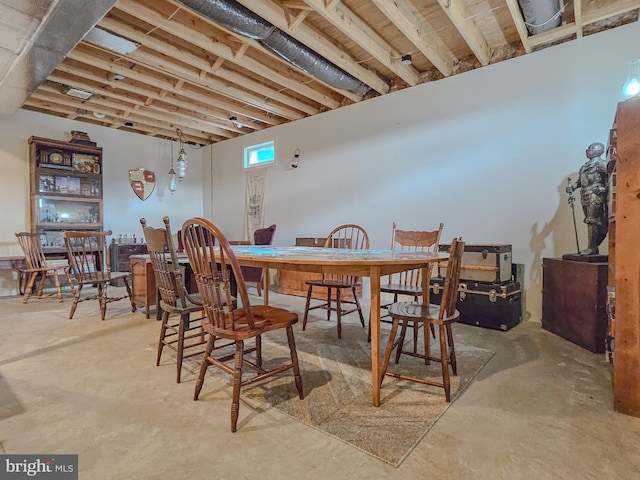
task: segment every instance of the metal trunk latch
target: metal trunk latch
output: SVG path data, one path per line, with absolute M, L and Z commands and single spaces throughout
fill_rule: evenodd
M 497 293 L 495 289 L 491 289 L 489 292 L 489 298 L 490 302 L 494 302 L 494 304 L 497 300 Z

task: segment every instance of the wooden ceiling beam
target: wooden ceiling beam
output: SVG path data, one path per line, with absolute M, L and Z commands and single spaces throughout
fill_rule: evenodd
M 202 34 L 175 21 L 166 19 L 157 12 L 141 5 L 133 0 L 119 0 L 116 9 L 125 12 L 180 38 L 184 39 L 217 56 L 221 57 L 271 81 L 279 84 L 303 96 L 332 109 L 339 107 L 339 102 L 328 96 L 278 72 L 246 55 L 236 59 L 231 48 L 221 42 L 216 42 L 209 36 Z
M 433 30 L 424 19 L 420 19 L 420 23 L 418 23 L 418 17 L 411 3 L 406 0 L 373 0 L 373 2 L 380 10 L 414 45 L 445 77 L 450 76 L 453 72 L 454 65 L 457 60 L 455 56 L 438 35 L 433 34 L 430 41 L 425 39 L 421 33 L 425 28 Z
M 640 0 L 616 0 L 602 4 L 599 2 L 588 2 L 584 6 L 584 10 L 582 14 L 583 24 L 587 25 L 604 20 L 608 18 L 617 16 L 635 10 L 640 9 Z
M 129 79 L 163 90 L 171 92 L 181 93 L 181 91 L 176 91 L 172 82 L 166 79 L 153 76 L 143 72 L 139 72 L 138 69 L 132 69 L 121 66 L 109 61 L 99 58 L 84 51 L 80 48 L 76 47 L 73 51 L 69 53 L 68 58 L 78 61 L 87 65 L 91 65 L 104 70 L 122 75 Z M 270 110 L 278 111 L 283 110 L 276 105 Z M 212 104 L 212 98 L 208 97 L 207 102 Z M 188 96 L 188 93 L 182 93 L 183 96 Z M 297 112 L 292 112 L 298 115 L 301 115 Z M 290 114 L 289 110 L 284 111 Z
M 122 104 L 133 103 L 134 108 L 144 107 L 158 112 L 171 111 L 170 109 L 176 110 L 180 108 L 184 111 L 192 111 L 196 110 L 207 121 L 215 126 L 232 132 L 239 133 L 237 126 L 228 120 L 228 115 L 224 112 L 214 110 L 204 105 L 198 105 L 191 101 L 182 101 L 171 98 L 165 101 L 163 93 L 149 95 L 145 101 L 133 101 L 129 96 L 124 93 L 124 89 L 102 88 L 95 95 L 110 98 Z M 76 78 L 68 78 L 56 73 L 59 69 L 49 76 L 49 80 L 62 84 L 71 85 L 91 91 L 96 91 L 95 85 L 89 82 L 83 81 Z M 265 128 L 265 125 L 258 125 L 246 119 L 243 119 L 246 125 L 253 130 Z M 183 114 L 197 118 L 195 114 Z M 144 95 L 143 89 L 139 89 L 139 93 Z M 77 68 L 72 70 L 77 73 Z
M 265 85 L 223 67 L 221 57 L 214 63 L 215 69 L 207 60 L 148 35 L 111 18 L 104 18 L 99 24 L 105 28 L 115 33 L 137 42 L 154 52 L 158 52 L 182 63 L 188 64 L 202 71 L 209 72 L 214 75 L 245 88 L 250 92 L 254 92 L 255 100 L 251 100 L 245 91 L 231 92 L 227 83 L 199 75 L 199 79 L 208 78 L 205 87 L 219 94 L 239 99 L 245 103 L 255 102 L 252 104 L 258 108 L 263 108 L 263 101 L 265 97 L 289 106 L 308 114 L 312 115 L 318 112 L 316 108 L 285 95 Z M 147 56 L 142 60 L 140 51 L 136 51 L 126 57 L 134 60 L 151 62 L 155 65 L 166 64 L 166 59 L 159 56 L 152 60 Z M 174 75 L 179 75 L 185 69 L 177 64 L 170 72 Z M 196 77 L 192 75 L 188 76 L 192 79 Z
M 103 122 L 98 121 L 98 119 L 92 118 L 92 114 L 87 109 L 87 113 L 78 113 L 84 110 L 81 106 L 66 102 L 62 103 L 51 99 L 50 95 L 40 96 L 37 91 L 26 101 L 25 105 L 39 111 L 45 110 L 58 113 L 67 117 L 77 119 L 81 117 L 87 118 L 93 123 L 109 123 L 109 120 L 105 118 Z M 128 120 L 124 122 L 117 120 L 110 123 L 123 127 L 139 130 L 151 135 L 155 132 L 161 131 L 163 136 L 171 138 L 175 138 L 177 126 L 155 121 L 150 125 L 135 116 L 131 116 L 132 120 Z M 204 144 L 211 143 L 211 139 L 202 132 L 196 134 L 185 127 L 183 131 L 186 140 L 193 143 Z M 134 123 L 134 127 L 125 127 L 128 122 Z
M 437 0 L 442 8 L 477 58 L 483 66 L 489 65 L 491 58 L 491 51 L 482 33 L 473 20 L 469 18 L 469 15 L 465 6 L 461 0 Z
M 573 0 L 574 20 L 576 26 L 577 38 L 583 37 L 582 9 L 582 0 Z
M 410 65 L 405 65 L 398 61 L 402 55 L 389 44 L 358 16 L 344 4 L 339 3 L 326 7 L 324 0 L 305 0 L 306 3 L 312 7 L 328 21 L 355 42 L 377 60 L 411 86 L 418 85 L 420 78 L 419 73 Z
M 131 106 L 106 99 L 102 99 L 99 95 L 95 95 L 88 100 L 79 102 L 72 98 L 67 96 L 53 87 L 46 85 L 41 85 L 33 96 L 37 99 L 39 94 L 44 94 L 49 95 L 58 103 L 68 105 L 77 105 L 77 107 L 100 113 L 108 114 L 111 116 L 117 116 L 117 111 L 120 110 L 130 118 L 134 113 L 137 118 L 143 118 L 146 124 L 150 125 L 156 121 L 157 115 L 155 115 L 146 108 L 142 109 L 137 105 Z M 235 135 L 209 122 L 186 116 L 165 111 L 163 114 L 163 119 L 168 122 L 193 130 L 205 132 L 209 134 L 224 138 L 233 138 Z
M 307 116 L 294 108 L 298 107 L 303 108 L 308 112 L 317 113 L 317 109 L 287 97 L 281 100 L 276 100 L 237 88 L 233 82 L 223 82 L 210 76 L 201 76 L 198 71 L 190 70 L 179 64 L 160 58 L 152 53 L 138 51 L 127 56 L 130 61 L 162 75 L 170 77 L 175 83 L 172 90 L 177 92 L 183 89 L 186 80 L 191 85 L 197 86 L 207 90 L 211 94 L 223 95 L 223 96 L 263 110 L 291 120 Z M 216 102 L 215 97 L 210 100 Z
M 277 118 L 253 111 L 230 102 L 217 99 L 213 108 L 211 95 L 188 88 L 183 88 L 182 93 L 187 100 L 182 100 L 170 95 L 166 89 L 161 89 L 157 92 L 148 88 L 143 88 L 124 81 L 105 81 L 106 75 L 95 74 L 95 68 L 91 71 L 75 67 L 64 61 L 56 70 L 108 85 L 114 89 L 144 97 L 158 98 L 170 104 L 178 106 L 193 105 L 193 101 L 200 102 L 195 107 L 223 120 L 228 118 L 229 114 L 252 119 L 246 123 L 260 122 L 269 125 L 277 125 L 283 123 Z M 90 91 L 95 91 L 93 87 Z
M 531 48 L 533 47 L 554 42 L 568 36 L 573 35 L 579 36 L 584 26 L 588 25 L 635 10 L 640 8 L 640 0 L 619 0 L 600 6 L 590 7 L 589 4 L 583 6 L 582 13 L 578 19 L 581 25 L 572 22 L 529 37 L 527 41 Z M 514 0 L 506 0 L 509 2 Z
M 272 0 L 263 0 L 259 2 L 252 0 L 236 0 L 273 25 L 286 32 L 321 56 L 381 94 L 386 94 L 390 90 L 387 82 L 373 71 L 364 67 L 342 49 L 338 48 L 333 40 L 301 22 L 298 22 L 298 17 L 293 23 L 289 22 L 285 13 L 285 9 L 297 9 L 309 12 L 313 9 L 304 2 L 297 1 L 293 2 L 284 2 L 281 6 Z
M 529 42 L 529 33 L 527 28 L 519 5 L 517 0 L 506 0 L 506 3 L 512 18 L 524 49 L 526 53 L 532 53 L 532 48 Z

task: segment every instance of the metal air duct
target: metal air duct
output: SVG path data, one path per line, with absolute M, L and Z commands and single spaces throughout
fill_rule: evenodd
M 66 56 L 83 38 L 108 12 L 116 4 L 117 0 L 96 0 L 88 2 L 84 0 L 30 0 L 17 3 L 26 11 L 32 11 L 34 19 L 42 19 L 42 25 L 31 40 L 30 45 L 21 53 L 4 78 L 0 79 L 0 114 L 13 114 L 63 60 Z
M 556 27 L 560 26 L 561 22 L 561 15 L 562 11 L 559 4 L 559 0 L 519 0 L 519 2 L 529 33 L 533 35 L 549 30 Z
M 255 40 L 288 62 L 320 80 L 334 87 L 350 91 L 360 95 L 367 93 L 370 88 L 365 84 L 293 38 L 285 32 L 279 29 L 234 0 L 177 0 L 182 4 L 210 19 L 229 30 Z

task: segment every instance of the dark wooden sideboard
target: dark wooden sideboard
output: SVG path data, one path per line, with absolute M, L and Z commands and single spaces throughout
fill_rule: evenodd
M 130 259 L 131 255 L 139 255 L 146 254 L 148 250 L 146 244 L 140 243 L 119 243 L 116 240 L 109 245 L 110 263 L 111 271 L 126 272 L 131 271 L 131 266 Z M 117 286 L 123 286 L 122 280 Z
M 608 263 L 593 263 L 565 260 L 558 258 L 543 258 L 543 309 L 542 324 L 543 328 L 595 353 L 604 353 L 608 320 L 606 311 Z

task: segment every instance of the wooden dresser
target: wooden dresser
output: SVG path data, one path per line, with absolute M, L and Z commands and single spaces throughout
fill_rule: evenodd
M 606 311 L 608 263 L 592 263 L 552 258 L 543 258 L 543 309 L 542 324 L 543 328 L 595 353 L 604 353 L 608 319 Z

